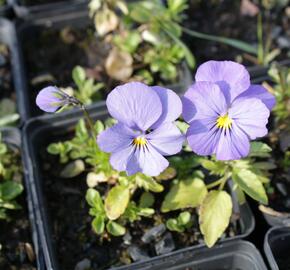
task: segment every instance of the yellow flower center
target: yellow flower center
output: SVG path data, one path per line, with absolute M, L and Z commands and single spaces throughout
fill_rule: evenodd
M 226 115 L 220 116 L 218 117 L 216 121 L 216 125 L 219 129 L 220 128 L 230 129 L 232 125 L 232 119 L 227 115 L 229 114 L 224 114 Z
M 137 137 L 133 140 L 133 144 L 137 146 L 143 146 L 147 144 L 147 142 L 145 138 L 143 137 Z

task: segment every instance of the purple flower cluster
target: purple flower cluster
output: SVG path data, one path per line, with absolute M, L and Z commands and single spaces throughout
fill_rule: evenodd
M 209 61 L 199 67 L 195 77 L 195 83 L 190 87 L 181 100 L 173 91 L 157 86 L 151 87 L 139 82 L 131 82 L 117 87 L 108 95 L 106 103 L 110 115 L 118 121 L 114 126 L 102 132 L 97 139 L 98 145 L 102 151 L 111 153 L 110 162 L 113 168 L 119 171 L 126 171 L 127 175 L 132 175 L 138 172 L 151 176 L 158 176 L 168 165 L 168 161 L 163 157 L 176 154 L 181 151 L 184 137 L 174 123 L 182 112 L 183 118 L 190 126 L 186 134 L 188 142 L 193 151 L 200 155 L 216 155 L 217 160 L 232 160 L 239 159 L 248 155 L 250 148 L 250 141 L 267 134 L 266 126 L 271 110 L 275 104 L 275 99 L 266 89 L 259 85 L 251 85 L 249 74 L 243 65 L 229 61 Z M 68 100 L 54 91 L 57 88 L 48 87 L 41 91 L 37 99 L 38 106 L 45 111 L 53 112 Z
M 250 148 L 250 140 L 265 136 L 267 132 L 266 126 L 271 110 L 275 104 L 275 98 L 263 87 L 259 85 L 251 85 L 249 74 L 243 65 L 230 61 L 208 61 L 198 68 L 195 78 L 196 82 L 188 89 L 183 98 L 183 119 L 190 124 L 186 135 L 189 144 L 193 151 L 200 155 L 210 155 L 215 154 L 218 160 L 232 160 L 239 159 L 248 155 Z
M 115 88 L 109 95 L 107 99 L 107 105 L 109 112 L 114 118 L 118 120 L 117 124 L 101 133 L 98 137 L 98 143 L 101 150 L 112 153 L 110 160 L 112 167 L 119 171 L 126 171 L 129 176 L 139 172 L 152 176 L 158 176 L 168 165 L 168 161 L 163 156 L 173 155 L 181 151 L 184 138 L 180 131 L 173 123 L 179 116 L 182 110 L 182 105 L 178 96 L 171 90 L 160 87 L 151 87 L 139 82 L 131 82 Z

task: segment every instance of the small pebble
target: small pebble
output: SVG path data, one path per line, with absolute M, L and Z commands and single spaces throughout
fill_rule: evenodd
M 136 246 L 133 246 L 133 245 L 128 248 L 128 252 L 130 256 L 133 260 L 134 261 L 143 261 L 149 258 L 150 258 L 147 252 L 144 250 Z
M 91 261 L 88 259 L 86 258 L 76 264 L 75 269 L 73 270 L 89 270 L 91 267 Z
M 156 243 L 155 248 L 157 255 L 167 254 L 175 249 L 175 244 L 171 233 L 166 233 L 165 235 L 160 241 Z
M 159 224 L 161 225 L 156 226 L 149 230 L 145 232 L 141 239 L 144 243 L 149 243 L 153 241 L 155 239 L 163 234 L 166 230 L 166 226 L 163 224 Z

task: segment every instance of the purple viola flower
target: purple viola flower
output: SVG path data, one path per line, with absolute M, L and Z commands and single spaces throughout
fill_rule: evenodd
M 67 104 L 68 102 L 68 95 L 61 91 L 57 88 L 52 86 L 48 86 L 40 91 L 37 96 L 36 99 L 36 103 L 38 107 L 42 110 L 46 112 L 52 113 L 55 112 L 61 107 Z
M 183 98 L 183 119 L 191 125 L 186 134 L 188 142 L 193 151 L 200 155 L 210 155 L 215 154 L 218 160 L 232 160 L 239 159 L 248 155 L 250 148 L 250 140 L 265 136 L 267 132 L 266 126 L 270 112 L 275 104 L 275 98 L 263 87 L 259 85 L 251 85 L 249 74 L 243 65 L 230 61 L 208 61 L 199 67 L 195 77 L 196 81 L 185 94 Z
M 117 87 L 108 95 L 106 103 L 110 115 L 118 121 L 114 126 L 106 130 L 99 135 L 97 140 L 99 146 L 102 151 L 111 153 L 110 162 L 113 168 L 119 171 L 126 171 L 127 175 L 132 175 L 138 172 L 141 172 L 149 176 L 158 176 L 169 164 L 167 160 L 164 156 L 174 155 L 181 150 L 184 138 L 180 131 L 173 123 L 179 116 L 182 110 L 182 103 L 178 96 L 171 90 L 156 86 L 151 87 L 139 82 L 131 82 Z

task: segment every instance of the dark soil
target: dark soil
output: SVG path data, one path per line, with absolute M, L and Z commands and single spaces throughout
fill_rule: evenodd
M 35 253 L 34 253 L 31 235 L 32 235 L 31 230 L 29 219 L 29 215 L 27 206 L 26 195 L 24 191 L 17 199 L 17 203 L 22 207 L 18 210 L 11 210 L 7 212 L 10 220 L 0 220 L 0 269 L 11 270 L 36 270 L 35 259 Z M 15 163 L 21 164 L 20 157 L 17 151 L 15 158 L 16 159 Z
M 276 259 L 277 261 L 278 266 L 280 270 L 289 270 L 290 268 L 290 264 L 289 251 L 285 251 L 285 256 L 282 256 Z
M 28 217 L 28 212 L 26 204 L 26 198 L 24 193 L 18 200 L 18 201 L 22 207 L 22 209 L 9 212 L 11 221 L 0 221 L 0 244 L 2 245 L 2 249 L 0 251 L 0 269 L 11 270 L 36 270 L 34 254 L 31 236 L 31 232 L 30 223 Z
M 85 195 L 87 188 L 85 177 L 84 175 L 70 179 L 61 179 L 58 175 L 63 166 L 59 164 L 58 157 L 48 155 L 45 148 L 42 146 L 41 152 L 42 168 L 42 172 L 44 184 L 44 194 L 48 208 L 52 228 L 53 238 L 55 242 L 56 252 L 60 267 L 60 269 L 74 269 L 77 263 L 85 259 L 90 260 L 92 269 L 106 269 L 111 266 L 121 265 L 133 262 L 128 253 L 128 247 L 136 246 L 142 250 L 147 256 L 152 257 L 156 256 L 155 247 L 156 242 L 163 238 L 164 236 L 158 238 L 148 244 L 143 243 L 141 239 L 145 231 L 165 222 L 169 217 L 177 217 L 180 211 L 176 211 L 166 214 L 157 212 L 152 219 L 146 218 L 127 226 L 127 231 L 132 238 L 128 244 L 124 243 L 123 237 L 111 237 L 106 235 L 102 238 L 96 235 L 91 227 L 92 218 L 88 213 L 89 208 L 85 200 Z M 198 228 L 198 218 L 195 210 L 191 210 L 194 221 L 193 227 L 182 233 L 171 232 L 174 241 L 175 249 L 178 249 L 204 243 L 202 235 Z M 241 233 L 241 231 L 238 214 L 233 214 L 231 224 L 222 238 L 234 236 Z M 159 209 L 165 195 L 168 191 L 170 186 L 170 181 L 167 181 L 164 192 L 157 194 L 154 209 Z M 108 185 L 104 184 L 97 187 L 101 194 L 105 194 L 108 189 Z M 137 192 L 133 199 L 138 202 L 140 194 Z
M 13 84 L 11 71 L 10 62 L 10 55 L 8 47 L 5 45 L 0 43 L 0 100 L 4 98 L 10 98 L 15 101 L 16 99 L 15 94 L 13 90 Z
M 31 98 L 31 107 L 33 115 L 41 113 L 36 109 L 35 98 L 38 92 L 44 87 L 48 85 L 55 85 L 62 87 L 74 86 L 72 78 L 72 71 L 75 66 L 79 65 L 84 67 L 91 68 L 90 72 L 90 76 L 100 82 L 102 76 L 98 66 L 102 65 L 106 50 L 105 46 L 96 39 L 91 28 L 78 30 L 74 30 L 69 27 L 65 27 L 61 30 L 53 29 L 44 29 L 41 27 L 29 27 L 24 31 L 23 42 L 23 47 L 25 58 L 29 87 L 32 91 L 30 96 Z
M 222 0 L 224 1 L 196 1 L 192 0 L 187 15 L 188 18 L 185 23 L 185 26 L 193 30 L 212 35 L 238 39 L 253 45 L 257 45 L 257 17 L 242 16 L 240 12 L 240 1 Z M 242 61 L 245 65 L 250 66 L 257 64 L 247 53 L 229 46 L 219 43 L 189 37 L 185 35 L 186 40 L 197 60 L 197 66 L 202 63 L 209 60 L 231 60 Z M 285 14 L 285 9 L 274 8 L 269 12 L 260 7 L 264 15 L 263 21 L 264 33 L 264 38 L 270 37 L 272 40 L 272 48 L 281 48 L 282 52 L 276 59 L 279 60 L 284 60 L 289 52 L 290 44 L 289 37 L 287 47 L 283 47 L 283 42 L 289 35 L 290 23 Z M 240 56 L 243 56 L 242 60 Z

